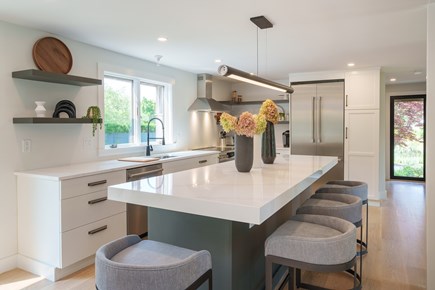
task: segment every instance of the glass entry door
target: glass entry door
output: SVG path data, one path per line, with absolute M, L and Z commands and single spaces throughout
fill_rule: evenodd
M 392 96 L 390 104 L 390 135 L 390 150 L 391 154 L 390 159 L 390 175 L 392 179 L 425 180 L 425 95 L 417 95 L 415 96 Z

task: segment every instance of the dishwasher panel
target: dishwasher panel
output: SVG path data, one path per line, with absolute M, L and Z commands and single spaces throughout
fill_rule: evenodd
M 133 204 L 127 204 L 127 234 L 136 234 L 143 238 L 148 235 L 148 226 L 147 222 L 148 218 L 147 207 Z M 161 164 L 155 164 L 153 165 L 145 166 L 129 169 L 126 172 L 126 176 L 127 182 L 132 181 L 143 179 L 150 177 L 158 176 L 162 174 L 163 169 Z

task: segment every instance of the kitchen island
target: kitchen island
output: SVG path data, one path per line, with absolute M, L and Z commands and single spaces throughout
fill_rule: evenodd
M 310 186 L 317 182 L 337 163 L 337 157 L 307 156 L 290 155 L 285 158 L 277 157 L 275 163 L 252 169 L 250 173 L 238 173 L 232 161 L 126 183 L 110 186 L 108 190 L 108 198 L 112 200 L 149 206 L 149 238 L 196 250 L 207 249 L 212 255 L 214 289 L 230 290 L 259 289 L 264 288 L 264 241 L 274 230 L 294 213 L 297 207 L 310 193 Z

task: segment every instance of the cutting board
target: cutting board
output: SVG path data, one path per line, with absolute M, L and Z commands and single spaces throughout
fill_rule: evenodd
M 71 70 L 73 59 L 72 61 L 72 56 L 67 46 L 60 40 L 53 37 L 45 37 L 40 39 L 34 44 L 32 53 L 34 62 L 39 69 L 43 71 L 50 72 L 66 74 Z
M 128 157 L 117 159 L 120 161 L 138 162 L 147 162 L 156 161 L 160 159 L 161 158 L 154 157 L 141 156 L 137 157 Z

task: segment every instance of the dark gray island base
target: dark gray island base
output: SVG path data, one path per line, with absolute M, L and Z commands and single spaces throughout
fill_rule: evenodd
M 150 207 L 148 211 L 149 233 L 149 239 L 196 250 L 206 249 L 212 254 L 213 279 L 213 290 L 251 290 L 264 289 L 264 273 L 265 269 L 264 248 L 264 243 L 266 239 L 272 232 L 292 215 L 300 204 L 311 195 L 313 191 L 325 181 L 325 176 L 318 180 L 289 203 L 264 222 L 250 228 L 250 224 L 178 212 Z M 203 285 L 201 289 L 207 289 L 207 286 Z

